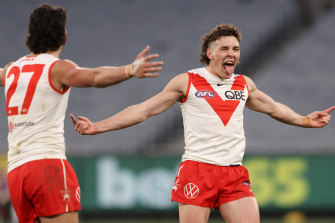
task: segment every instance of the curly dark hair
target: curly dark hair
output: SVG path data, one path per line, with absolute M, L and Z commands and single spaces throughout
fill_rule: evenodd
M 67 11 L 63 8 L 58 6 L 54 6 L 47 4 L 43 4 L 38 7 L 31 13 L 29 23 L 28 30 L 28 34 L 26 37 L 26 44 L 30 51 L 36 54 L 45 53 L 49 51 L 55 51 L 59 49 L 66 41 L 65 26 L 67 18 Z
M 214 28 L 208 33 L 207 33 L 201 37 L 202 43 L 203 41 L 200 57 L 200 62 L 205 65 L 209 65 L 210 60 L 207 56 L 206 52 L 208 47 L 210 43 L 219 39 L 220 37 L 225 36 L 233 36 L 237 38 L 238 42 L 240 42 L 242 38 L 240 32 L 238 28 L 230 24 L 222 24 L 218 25 Z

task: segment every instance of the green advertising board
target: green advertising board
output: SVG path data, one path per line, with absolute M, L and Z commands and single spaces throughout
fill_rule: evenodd
M 179 163 L 179 159 L 175 157 L 154 158 L 144 157 L 122 157 L 105 156 L 101 157 L 87 158 L 73 157 L 68 160 L 76 171 L 81 187 L 81 199 L 83 209 L 88 211 L 111 210 L 130 210 L 135 211 L 158 210 L 174 210 L 177 206 L 170 201 L 170 194 Z
M 272 157 L 265 156 L 263 157 L 250 157 L 245 160 L 244 164 L 249 170 L 250 177 L 255 195 L 259 204 L 260 208 L 273 210 L 286 209 L 296 209 L 316 211 L 335 211 L 335 192 L 333 189 L 335 184 L 335 180 L 332 175 L 335 170 L 335 156 L 312 156 L 302 157 L 304 156 L 289 157 L 278 156 Z
M 160 211 L 175 211 L 178 206 L 170 201 L 170 195 L 181 157 L 144 157 L 138 156 L 134 157 L 102 156 L 100 157 L 70 157 L 69 161 L 77 172 L 81 188 L 82 208 L 86 211 L 111 211 L 115 210 L 136 211 L 142 212 L 155 210 Z M 335 193 L 334 189 L 335 181 L 333 174 L 335 170 L 335 156 L 254 156 L 245 158 L 244 165 L 248 168 L 253 189 L 261 210 L 268 211 L 287 210 L 335 211 Z

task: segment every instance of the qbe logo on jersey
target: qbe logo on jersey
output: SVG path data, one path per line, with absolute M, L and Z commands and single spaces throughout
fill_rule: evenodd
M 188 199 L 192 199 L 196 197 L 197 197 L 197 196 L 199 193 L 199 189 L 196 185 L 192 183 L 188 183 L 184 188 L 184 193 L 185 197 L 190 198 Z

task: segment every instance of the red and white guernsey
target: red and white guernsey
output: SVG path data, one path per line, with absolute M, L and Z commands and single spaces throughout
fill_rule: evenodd
M 243 112 L 249 92 L 246 82 L 243 76 L 234 74 L 228 79 L 222 79 L 210 73 L 204 68 L 198 68 L 188 72 L 189 76 L 189 81 L 188 88 L 185 99 L 180 103 L 183 119 L 185 139 L 185 152 L 181 161 L 190 160 L 212 164 L 222 166 L 237 165 L 241 165 L 245 149 L 245 138 L 243 124 Z
M 44 159 L 65 159 L 64 124 L 65 113 L 67 108 L 69 93 L 69 87 L 63 92 L 58 91 L 51 83 L 50 78 L 50 70 L 54 63 L 59 59 L 49 54 L 41 54 L 36 57 L 24 56 L 9 66 L 6 73 L 5 82 L 5 86 L 6 104 L 9 128 L 8 141 L 9 146 L 8 157 L 8 172 L 21 165 L 30 161 Z

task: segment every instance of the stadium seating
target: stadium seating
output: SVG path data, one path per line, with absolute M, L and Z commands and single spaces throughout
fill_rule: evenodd
M 334 69 L 335 43 L 334 45 L 335 33 L 335 29 L 328 28 L 333 26 L 335 19 L 335 10 L 333 9 L 322 16 L 310 27 L 301 33 L 281 49 L 279 53 L 257 71 L 254 80 L 259 88 L 277 100 L 289 106 L 299 113 L 306 115 L 316 110 L 323 110 L 335 104 L 334 96 L 332 88 L 335 82 Z M 326 127 L 322 129 L 299 129 L 293 126 L 284 125 L 254 112 L 246 111 L 245 128 L 248 144 L 248 151 L 252 152 L 283 153 L 316 153 L 335 152 L 334 141 L 335 124 L 334 120 Z

